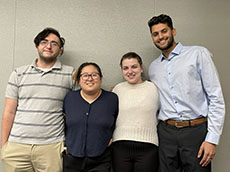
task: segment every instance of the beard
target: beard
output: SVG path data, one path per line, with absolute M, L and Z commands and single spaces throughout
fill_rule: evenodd
M 42 61 L 46 63 L 51 63 L 55 61 L 56 61 L 57 58 L 59 54 L 57 53 L 58 54 L 54 54 L 50 56 L 44 56 L 42 52 L 39 52 L 39 56 Z
M 169 40 L 166 46 L 164 47 L 162 47 L 158 45 L 155 43 L 154 43 L 156 47 L 162 51 L 164 51 L 169 49 L 173 46 L 174 40 L 174 38 L 172 34 L 168 39 L 169 39 Z M 163 39 L 165 39 L 164 37 Z
M 55 61 L 56 61 L 57 56 L 53 56 L 47 57 L 41 55 L 39 56 L 41 60 L 47 63 L 51 63 Z

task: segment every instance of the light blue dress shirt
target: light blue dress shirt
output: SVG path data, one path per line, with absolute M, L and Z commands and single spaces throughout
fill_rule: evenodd
M 169 119 L 178 120 L 189 120 L 204 117 L 208 117 L 208 132 L 205 141 L 217 144 L 219 143 L 219 139 L 222 132 L 225 114 L 225 105 L 219 80 L 217 71 L 211 58 L 212 54 L 205 48 L 200 46 L 183 46 L 179 42 L 171 53 L 170 53 L 168 58 L 165 58 L 163 54 L 162 54 L 150 64 L 149 71 L 149 79 L 156 84 L 159 90 L 160 96 L 161 108 L 158 116 L 159 120 L 165 120 Z

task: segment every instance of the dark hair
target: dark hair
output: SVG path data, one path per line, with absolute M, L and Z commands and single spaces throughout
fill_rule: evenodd
M 96 63 L 92 62 L 84 62 L 86 63 L 82 63 L 79 67 L 74 73 L 73 76 L 73 78 L 75 82 L 76 85 L 76 83 L 79 84 L 81 73 L 84 67 L 91 65 L 95 67 L 96 68 L 98 72 L 100 77 L 102 78 L 103 76 L 100 68 Z
M 150 29 L 150 32 L 152 32 L 152 26 L 160 23 L 166 24 L 172 29 L 173 29 L 173 25 L 171 17 L 165 14 L 160 14 L 159 16 L 155 16 L 151 18 L 148 22 L 148 25 Z
M 128 59 L 133 59 L 131 58 L 137 59 L 138 62 L 141 66 L 143 63 L 141 58 L 137 53 L 133 52 L 129 52 L 125 54 L 124 54 L 121 59 L 120 61 L 120 65 L 122 68 L 122 64 L 123 60 Z
M 61 48 L 63 49 L 62 54 L 63 54 L 64 48 L 65 40 L 64 38 L 60 36 L 59 32 L 55 29 L 53 28 L 48 27 L 46 28 L 39 33 L 38 34 L 34 39 L 34 42 L 36 46 L 39 46 L 40 42 L 45 39 L 48 35 L 52 33 L 53 34 L 57 36 L 59 38 L 60 42 L 60 48 Z

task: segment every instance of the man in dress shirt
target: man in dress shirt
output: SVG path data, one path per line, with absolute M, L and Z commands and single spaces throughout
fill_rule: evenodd
M 153 41 L 156 47 L 161 50 L 161 55 L 149 65 L 149 79 L 156 84 L 160 93 L 161 108 L 158 116 L 159 120 L 158 130 L 159 140 L 159 144 L 160 168 L 162 172 L 179 172 L 182 170 L 189 172 L 211 172 L 211 161 L 214 157 L 216 152 L 216 146 L 219 142 L 223 127 L 225 112 L 225 105 L 217 72 L 211 57 L 213 56 L 206 48 L 198 46 L 184 46 L 180 43 L 176 43 L 174 39 L 176 32 L 171 19 L 168 15 L 161 14 L 150 19 L 148 23 Z

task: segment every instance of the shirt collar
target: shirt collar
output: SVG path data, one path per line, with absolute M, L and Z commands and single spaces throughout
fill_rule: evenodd
M 174 57 L 176 56 L 174 55 L 179 55 L 183 47 L 183 46 L 180 42 L 178 43 L 177 43 L 176 47 L 173 49 L 171 53 L 170 53 L 168 58 L 164 58 L 166 57 L 161 53 L 160 57 L 161 61 L 166 60 L 170 60 Z
M 60 61 L 58 60 L 56 60 L 55 64 L 48 70 L 50 71 L 54 69 L 60 70 L 62 66 Z M 36 66 L 37 59 L 34 59 L 31 65 L 30 64 L 31 68 L 33 68 L 37 70 L 41 70 L 43 69 Z

